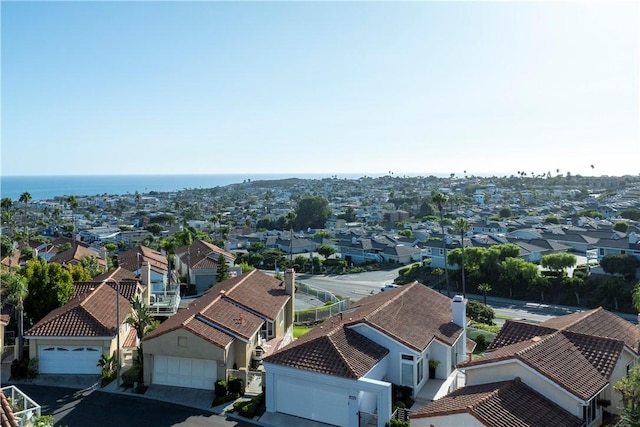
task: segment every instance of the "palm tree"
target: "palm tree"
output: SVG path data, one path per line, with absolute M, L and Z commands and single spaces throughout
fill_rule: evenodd
M 28 203 L 31 201 L 32 197 L 30 193 L 26 191 L 21 194 L 21 195 L 19 199 L 20 202 L 24 203 L 24 216 L 23 223 L 25 236 L 25 240 L 28 241 L 29 239 L 29 235 L 27 225 L 27 211 Z
M 447 255 L 447 251 L 445 235 L 443 216 L 443 211 L 446 204 L 448 200 L 448 196 L 441 192 L 437 192 L 432 195 L 432 199 L 433 203 L 435 203 L 440 215 L 440 222 L 442 233 L 442 240 L 444 259 L 445 280 L 447 293 L 447 296 L 450 297 L 449 279 L 448 274 Z
M 9 230 L 9 234 L 11 237 L 11 229 L 13 222 L 13 214 L 12 207 L 13 203 L 12 199 L 8 197 L 1 198 L 0 206 L 2 213 L 2 223 L 7 223 Z
M 487 304 L 487 293 L 490 292 L 491 292 L 492 288 L 490 284 L 486 283 L 481 283 L 483 284 L 478 285 L 478 290 L 482 292 L 483 294 L 483 300 L 485 307 Z
M 146 334 L 150 332 L 158 326 L 159 322 L 152 317 L 148 311 L 148 307 L 138 295 L 132 300 L 131 307 L 131 311 L 125 322 L 134 328 L 139 342 L 138 354 L 143 355 L 142 340 Z M 140 365 L 140 370 L 143 371 L 143 357 L 138 358 Z
M 289 211 L 291 212 L 287 213 L 286 218 L 289 223 L 290 227 L 290 261 L 292 265 L 293 263 L 293 230 L 294 222 L 297 216 L 295 211 Z
M 18 311 L 18 360 L 21 361 L 23 357 L 23 346 L 24 342 L 23 338 L 24 330 L 24 301 L 28 294 L 28 283 L 26 277 L 16 274 L 4 274 L 2 277 L 2 282 L 6 287 L 7 294 L 6 299 L 16 304 Z
M 460 233 L 461 241 L 461 261 L 462 285 L 463 297 L 466 297 L 465 270 L 464 263 L 464 236 L 465 232 L 471 228 L 471 224 L 464 218 L 460 217 L 454 224 L 455 231 Z
M 72 211 L 73 227 L 73 232 L 72 236 L 73 240 L 73 246 L 75 249 L 76 243 L 76 230 L 75 213 L 75 209 L 77 209 L 79 205 L 78 201 L 76 197 L 72 195 L 67 198 L 67 201 Z

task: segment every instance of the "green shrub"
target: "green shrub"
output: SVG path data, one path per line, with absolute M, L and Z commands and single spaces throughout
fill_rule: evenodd
M 239 398 L 241 396 L 238 394 L 227 394 L 223 396 L 216 396 L 212 402 L 212 406 L 216 406 L 229 402 L 233 401 Z
M 215 382 L 215 386 L 214 388 L 216 397 L 219 397 L 226 396 L 228 391 L 227 387 L 227 383 L 223 380 L 219 380 Z
M 404 421 L 393 419 L 392 419 L 385 425 L 388 427 L 410 427 L 410 423 L 408 421 Z
M 132 387 L 135 382 L 142 383 L 142 370 L 137 366 L 133 366 L 128 369 L 122 373 L 121 377 L 122 381 L 122 385 L 128 387 Z
M 234 377 L 228 379 L 228 392 L 231 393 L 243 394 L 244 390 L 244 387 L 243 380 L 239 378 L 232 378 Z
M 483 352 L 488 347 L 489 343 L 485 335 L 484 334 L 480 334 L 475 337 L 474 341 L 475 341 L 477 346 L 476 349 L 477 352 Z
M 474 300 L 469 300 L 467 304 L 466 313 L 469 318 L 478 322 L 491 325 L 495 316 L 495 314 L 492 308 Z

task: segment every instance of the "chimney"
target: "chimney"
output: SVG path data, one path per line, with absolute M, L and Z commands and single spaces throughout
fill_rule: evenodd
M 467 325 L 466 310 L 467 300 L 461 295 L 455 295 L 451 301 L 452 317 L 452 322 L 457 325 L 463 328 L 463 332 L 459 344 L 462 347 L 457 347 L 461 350 L 460 352 L 456 351 L 456 359 L 453 363 L 456 365 L 461 362 L 467 360 L 467 352 L 466 339 Z
M 141 271 L 141 280 L 142 284 L 145 288 L 143 293 L 143 297 L 144 303 L 148 306 L 150 305 L 151 285 L 151 272 L 150 265 L 148 261 L 143 261 Z
M 640 239 L 637 233 L 633 232 L 632 232 L 628 234 L 629 244 L 637 244 Z
M 230 242 L 229 240 L 225 240 L 224 243 L 224 248 L 223 248 L 225 252 L 230 252 Z
M 285 272 L 284 276 L 285 290 L 287 294 L 291 296 L 289 303 L 287 304 L 286 315 L 286 320 L 285 329 L 293 326 L 295 319 L 295 306 L 294 308 L 295 300 L 295 272 L 293 268 L 288 268 Z

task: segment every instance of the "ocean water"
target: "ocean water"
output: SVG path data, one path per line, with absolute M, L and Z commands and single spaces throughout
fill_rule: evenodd
M 142 194 L 153 191 L 162 192 L 170 192 L 188 189 L 211 188 L 244 182 L 246 180 L 273 180 L 290 178 L 317 179 L 331 177 L 332 174 L 321 175 L 289 174 L 266 174 L 208 175 L 118 175 L 86 176 L 77 175 L 73 176 L 0 176 L 0 196 L 17 200 L 24 191 L 31 193 L 32 200 L 45 200 L 52 199 L 57 196 L 67 196 L 71 195 L 80 196 L 133 194 L 137 191 Z M 356 179 L 366 174 L 343 175 L 339 178 L 351 178 Z

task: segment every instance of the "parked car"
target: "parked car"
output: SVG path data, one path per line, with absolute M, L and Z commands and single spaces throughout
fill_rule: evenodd
M 391 284 L 386 284 L 381 288 L 381 292 L 382 292 L 395 289 L 399 287 L 399 285 Z

